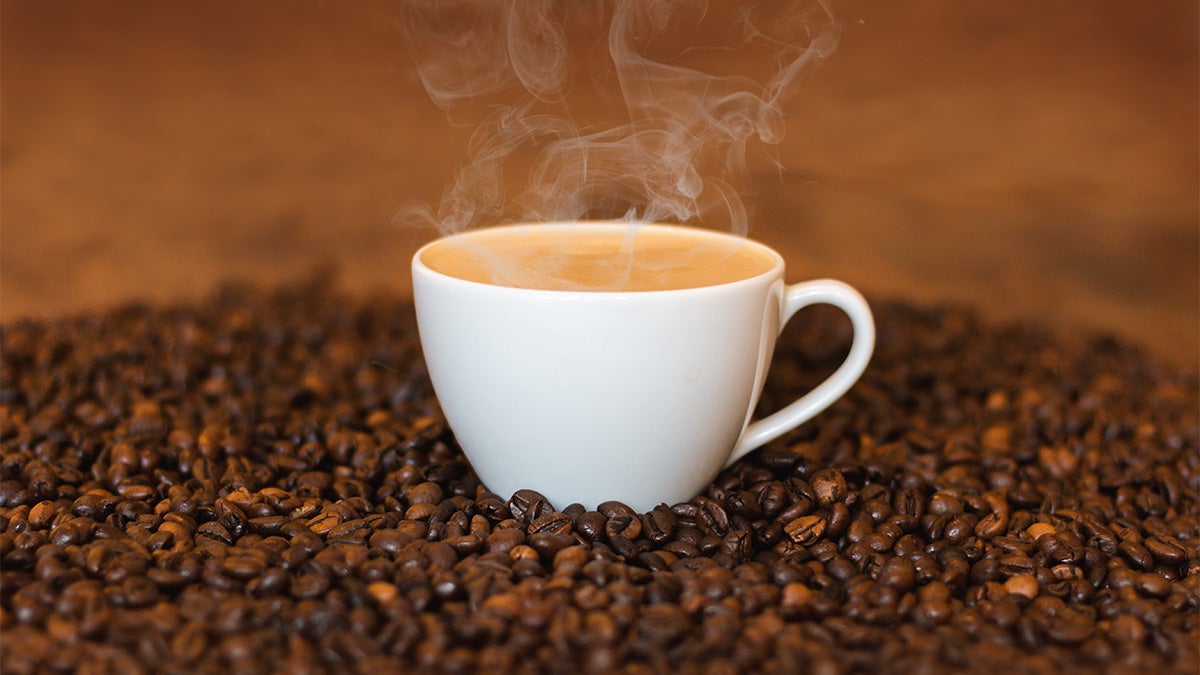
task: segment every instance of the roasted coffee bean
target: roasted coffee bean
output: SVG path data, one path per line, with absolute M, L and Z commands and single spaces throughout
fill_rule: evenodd
M 1174 537 L 1167 535 L 1151 537 L 1145 541 L 1145 547 L 1155 560 L 1164 565 L 1177 566 L 1187 561 L 1188 556 L 1187 549 Z
M 541 494 L 531 490 L 519 490 L 508 500 L 508 506 L 513 518 L 527 524 L 548 513 L 553 511 L 552 505 Z
M 663 550 L 671 553 L 681 558 L 692 558 L 701 555 L 699 550 L 695 545 L 683 541 L 678 540 L 667 543 L 663 548 Z
M 1117 547 L 1122 556 L 1138 569 L 1147 570 L 1153 568 L 1154 560 L 1150 552 L 1142 544 L 1132 541 L 1124 541 Z
M 551 559 L 560 551 L 565 548 L 574 544 L 575 540 L 570 536 L 566 534 L 548 533 L 537 533 L 529 536 L 528 540 L 531 547 L 544 556 Z
M 204 539 L 215 542 L 222 545 L 229 546 L 233 544 L 233 538 L 227 529 L 222 525 L 215 521 L 211 521 L 200 526 L 196 533 L 197 540 Z
M 833 469 L 821 469 L 810 476 L 809 481 L 820 505 L 826 508 L 844 498 L 848 489 L 846 480 L 840 471 Z
M 935 515 L 960 515 L 963 511 L 963 506 L 961 500 L 951 494 L 944 492 L 938 492 L 931 496 L 929 503 L 928 511 Z
M 756 497 L 752 492 L 745 490 L 736 490 L 728 493 L 724 500 L 728 510 L 733 514 L 748 519 L 754 519 L 761 517 L 762 513 L 757 501 Z
M 977 536 L 989 540 L 1003 534 L 1007 531 L 1009 520 L 1008 516 L 1004 514 L 990 513 L 976 523 L 974 532 Z
M 636 514 L 623 514 L 616 513 L 608 517 L 605 524 L 605 535 L 610 540 L 615 537 L 620 536 L 630 540 L 636 539 L 640 534 L 642 529 L 640 520 Z
M 1073 563 L 1082 559 L 1084 552 L 1083 543 L 1074 535 L 1069 532 L 1057 532 L 1053 535 L 1037 539 L 1039 548 L 1050 564 L 1061 563 Z
M 1171 584 L 1167 579 L 1157 573 L 1147 572 L 1140 575 L 1137 580 L 1136 586 L 1139 591 L 1148 595 L 1159 597 L 1166 597 L 1171 591 Z
M 571 532 L 572 528 L 572 523 L 570 517 L 563 513 L 559 512 L 550 512 L 539 517 L 529 524 L 528 531 L 531 534 L 547 533 L 554 534 L 567 534 Z
M 693 503 L 698 506 L 695 520 L 704 532 L 721 537 L 729 530 L 729 516 L 722 504 L 716 500 L 701 496 L 693 499 Z
M 621 534 L 615 534 L 608 538 L 608 544 L 616 554 L 628 560 L 636 558 L 639 552 L 637 547 L 632 540 Z
M 768 518 L 773 518 L 788 505 L 788 493 L 783 484 L 778 481 L 770 481 L 763 484 L 757 491 L 758 509 L 761 514 Z
M 844 504 L 839 502 L 832 505 L 828 518 L 826 535 L 831 538 L 838 538 L 846 531 L 851 519 L 849 507 Z
M 669 542 L 675 534 L 677 525 L 677 518 L 673 512 L 663 507 L 657 507 L 642 517 L 642 533 L 651 543 L 660 545 Z
M 1027 576 L 1036 572 L 1037 568 L 1033 560 L 1024 554 L 1017 552 L 1002 555 L 998 560 L 998 568 L 1000 573 L 1007 577 L 1022 576 Z
M 604 530 L 607 519 L 603 514 L 596 511 L 587 511 L 577 518 L 575 527 L 581 536 L 588 541 L 592 542 L 596 541 L 604 536 Z
M 1004 583 L 1004 589 L 1009 593 L 1015 594 L 1031 600 L 1037 596 L 1039 591 L 1039 587 L 1038 582 L 1035 576 L 1027 574 L 1016 574 L 1008 578 Z
M 824 533 L 827 526 L 827 519 L 820 516 L 812 515 L 798 518 L 788 523 L 784 528 L 787 535 L 797 544 L 808 545 L 815 543 Z
M 976 518 L 971 514 L 959 514 L 949 519 L 945 526 L 943 533 L 944 538 L 950 543 L 958 545 L 963 543 L 972 535 L 977 522 Z
M 881 584 L 902 593 L 912 590 L 916 580 L 916 571 L 912 562 L 906 558 L 896 557 L 887 560 L 880 572 L 877 580 Z
M 485 543 L 486 550 L 491 553 L 507 553 L 515 547 L 524 543 L 526 539 L 526 533 L 520 529 L 512 528 L 510 529 L 498 529 L 493 531 L 488 537 Z
M 220 566 L 221 573 L 229 577 L 242 581 L 246 581 L 256 577 L 262 573 L 265 566 L 263 562 L 252 557 L 251 556 L 232 556 L 224 559 Z

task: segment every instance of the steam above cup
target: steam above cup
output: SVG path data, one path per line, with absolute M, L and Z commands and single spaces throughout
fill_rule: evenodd
M 782 256 L 760 243 L 716 231 L 670 225 L 579 222 L 512 225 L 469 231 L 437 240 L 417 251 L 412 264 L 414 296 L 421 342 L 432 383 L 449 425 L 474 469 L 489 489 L 506 497 L 522 487 L 539 491 L 559 508 L 576 501 L 590 508 L 616 499 L 642 511 L 687 500 L 704 489 L 722 468 L 812 418 L 846 392 L 865 370 L 874 346 L 874 323 L 867 303 L 852 287 L 834 280 L 816 280 L 785 286 Z M 751 422 L 780 329 L 800 308 L 817 303 L 833 304 L 849 315 L 855 335 L 847 359 L 829 378 L 788 406 L 763 419 Z

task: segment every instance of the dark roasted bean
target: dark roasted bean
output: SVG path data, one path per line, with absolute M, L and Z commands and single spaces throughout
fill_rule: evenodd
M 554 510 L 549 503 L 541 494 L 531 490 L 519 490 L 508 500 L 508 506 L 513 518 L 527 524 Z
M 606 538 L 610 538 L 620 535 L 631 540 L 637 538 L 641 532 L 641 522 L 636 513 L 629 507 L 619 502 L 610 501 L 599 505 L 598 511 L 606 516 L 605 531 Z
M 530 546 L 544 556 L 551 558 L 557 553 L 563 549 L 576 543 L 573 538 L 566 534 L 546 533 L 531 534 L 528 540 Z
M 1161 597 L 1167 596 L 1171 590 L 1171 585 L 1169 581 L 1159 574 L 1151 572 L 1147 572 L 1139 575 L 1136 586 L 1139 591 L 1152 596 Z
M 818 503 L 822 506 L 827 507 L 841 500 L 847 494 L 847 483 L 842 473 L 834 469 L 822 469 L 811 475 L 809 481 L 816 495 Z
M 522 530 L 514 528 L 510 529 L 498 529 L 493 531 L 488 537 L 485 543 L 486 551 L 494 553 L 506 553 L 510 551 L 515 547 L 524 543 L 526 539 L 526 533 Z
M 1145 541 L 1144 546 L 1155 560 L 1165 565 L 1178 566 L 1187 561 L 1188 556 L 1187 549 L 1174 537 L 1166 535 L 1151 537 Z
M 692 558 L 700 555 L 700 551 L 695 545 L 682 541 L 675 540 L 665 545 L 663 550 L 671 553 L 681 558 Z
M 603 514 L 595 511 L 589 511 L 580 515 L 576 522 L 576 529 L 583 538 L 590 542 L 596 541 L 604 536 L 604 529 L 607 519 Z
M 701 496 L 692 500 L 699 506 L 696 521 L 705 532 L 720 536 L 724 535 L 729 529 L 729 517 L 724 507 L 716 500 Z
M 1117 547 L 1123 557 L 1136 567 L 1143 570 L 1147 570 L 1153 568 L 1154 560 L 1149 551 L 1142 544 L 1132 541 L 1124 541 Z
M 1034 561 L 1027 556 L 1018 552 L 1002 555 L 998 560 L 998 571 L 1007 577 L 1033 574 L 1037 569 Z
M 950 494 L 943 492 L 937 492 L 930 498 L 928 510 L 931 513 L 937 515 L 957 515 L 963 513 L 963 506 L 960 500 L 956 497 Z
M 829 509 L 830 513 L 828 517 L 827 528 L 827 536 L 831 538 L 839 538 L 846 530 L 850 521 L 850 509 L 843 503 L 837 502 Z
M 570 533 L 572 529 L 572 525 L 570 517 L 563 513 L 557 512 L 550 512 L 539 517 L 529 524 L 528 529 L 529 534 L 549 533 L 554 534 L 566 534 Z
M 759 509 L 764 516 L 770 518 L 775 517 L 781 510 L 787 506 L 787 492 L 783 484 L 777 481 L 771 481 L 763 486 L 760 490 L 758 496 L 758 501 Z
M 196 534 L 197 540 L 204 539 L 216 542 L 220 544 L 228 546 L 233 543 L 233 538 L 225 527 L 216 521 L 211 521 L 200 526 Z
M 676 534 L 677 518 L 669 509 L 658 507 L 643 515 L 642 522 L 642 534 L 650 541 L 655 544 L 665 544 Z
M 249 522 L 250 531 L 257 534 L 263 535 L 276 534 L 289 520 L 283 516 L 264 516 L 262 517 L 252 518 Z
M 788 523 L 784 528 L 785 532 L 795 543 L 803 545 L 810 545 L 814 543 L 824 534 L 827 524 L 826 518 L 820 516 L 812 515 L 798 518 Z

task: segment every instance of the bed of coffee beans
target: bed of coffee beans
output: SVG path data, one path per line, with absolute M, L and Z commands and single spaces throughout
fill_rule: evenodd
M 12 321 L 3 326 L 0 401 L 0 659 L 4 672 L 579 672 L 988 672 L 1196 672 L 1200 658 L 1197 374 L 1168 367 L 1114 339 L 1048 335 L 1030 326 L 991 324 L 960 308 L 875 302 L 880 337 L 874 362 L 854 390 L 820 417 L 722 473 L 702 496 L 639 514 L 622 504 L 551 504 L 534 491 L 498 496 L 480 485 L 445 426 L 423 370 L 410 304 L 390 296 L 347 298 L 320 280 L 270 293 L 231 287 L 192 307 L 137 307 L 55 321 Z M 775 409 L 831 371 L 847 348 L 848 324 L 837 312 L 806 310 L 782 338 L 761 407 Z

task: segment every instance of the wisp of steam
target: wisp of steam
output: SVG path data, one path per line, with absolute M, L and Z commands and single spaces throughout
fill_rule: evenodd
M 475 127 L 466 156 L 437 206 L 413 203 L 400 210 L 398 220 L 436 225 L 442 234 L 511 221 L 541 222 L 623 217 L 632 221 L 716 225 L 742 235 L 748 233 L 750 215 L 741 194 L 748 188 L 746 155 L 750 144 L 778 145 L 784 137 L 784 106 L 807 66 L 830 55 L 837 43 L 838 29 L 824 0 L 801 3 L 768 0 L 730 13 L 726 3 L 679 0 L 405 0 L 400 23 L 426 92 L 455 125 Z M 504 169 L 520 164 L 528 176 L 518 177 L 519 191 L 507 195 Z M 759 66 L 766 78 L 725 72 L 731 64 L 750 62 Z M 583 85 L 597 88 L 585 109 L 569 107 Z M 725 42 L 677 48 L 694 36 L 715 34 Z

